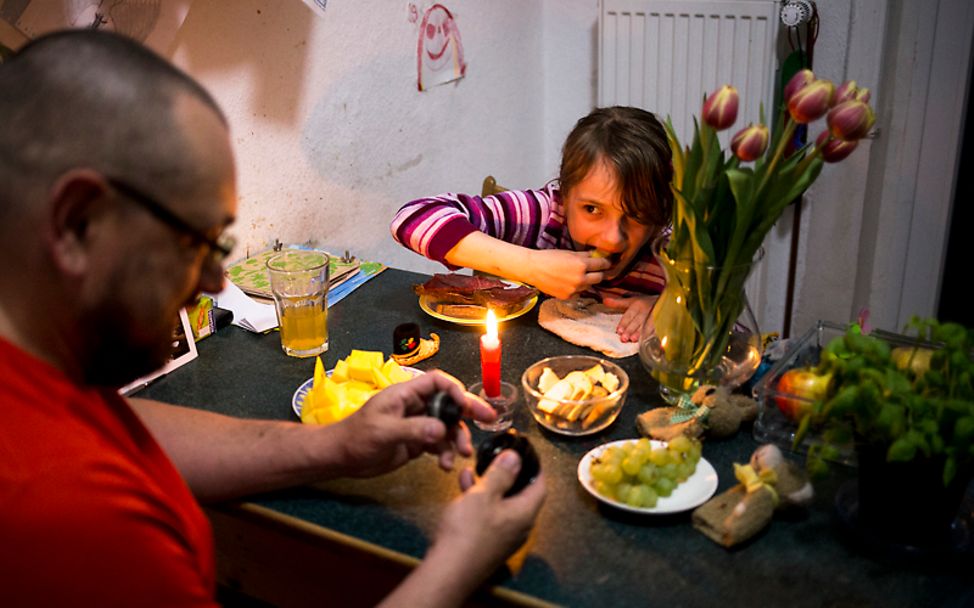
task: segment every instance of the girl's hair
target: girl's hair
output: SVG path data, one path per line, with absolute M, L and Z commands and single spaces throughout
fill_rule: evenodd
M 596 109 L 578 121 L 564 144 L 559 180 L 563 198 L 586 177 L 596 162 L 605 162 L 614 170 L 621 190 L 623 210 L 628 215 L 643 224 L 662 228 L 670 224 L 673 204 L 670 182 L 672 178 L 671 152 L 663 126 L 652 113 L 633 107 L 616 106 Z

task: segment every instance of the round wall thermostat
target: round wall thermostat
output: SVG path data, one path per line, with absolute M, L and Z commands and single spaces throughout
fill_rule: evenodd
M 789 0 L 785 2 L 780 11 L 780 18 L 782 23 L 788 27 L 795 27 L 809 21 L 813 13 L 813 3 L 809 0 Z

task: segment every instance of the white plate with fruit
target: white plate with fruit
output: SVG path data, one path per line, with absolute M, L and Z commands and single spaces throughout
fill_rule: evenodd
M 717 491 L 718 475 L 712 465 L 700 455 L 700 442 L 682 437 L 668 442 L 645 439 L 631 439 L 615 441 L 596 447 L 584 455 L 577 466 L 578 478 L 584 488 L 598 500 L 623 510 L 635 513 L 654 514 L 676 513 L 692 509 L 706 502 Z
M 339 361 L 333 369 L 325 371 L 320 359 L 316 360 L 314 376 L 300 385 L 292 395 L 292 409 L 302 422 L 314 424 L 329 424 L 345 418 L 359 409 L 373 394 L 390 385 L 408 380 L 425 372 L 418 369 L 399 365 L 391 358 L 384 361 L 382 352 L 353 350 L 348 357 Z M 305 406 L 313 389 L 316 395 L 313 409 L 320 412 L 312 420 L 311 411 L 305 412 Z

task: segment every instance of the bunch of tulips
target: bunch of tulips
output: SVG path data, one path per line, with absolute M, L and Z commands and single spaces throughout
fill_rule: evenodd
M 671 186 L 675 198 L 673 226 L 668 242 L 656 252 L 664 267 L 700 269 L 668 274 L 668 282 L 680 281 L 671 287 L 695 327 L 679 345 L 670 343 L 668 354 L 685 363 L 690 374 L 714 365 L 726 348 L 729 334 L 746 303 L 743 297 L 743 282 L 758 253 L 766 235 L 789 204 L 799 198 L 819 175 L 825 162 L 837 162 L 847 157 L 869 132 L 875 121 L 868 90 L 849 80 L 837 88 L 831 81 L 816 78 L 811 69 L 798 72 L 786 85 L 775 128 L 770 134 L 761 109 L 760 123 L 748 125 L 731 137 L 730 154 L 721 149 L 716 132 L 730 128 L 737 119 L 739 100 L 737 89 L 725 84 L 706 98 L 690 146 L 682 147 L 669 121 L 666 126 L 673 157 L 674 178 Z M 799 147 L 794 144 L 797 126 L 813 122 L 825 116 L 828 126 L 814 141 Z M 659 315 L 653 321 L 657 326 L 666 320 Z
M 811 70 L 803 69 L 790 79 L 783 93 L 789 119 L 786 124 L 789 130 L 784 140 L 792 145 L 794 128 L 798 125 L 810 123 L 827 114 L 827 128 L 816 137 L 812 155 L 820 155 L 825 162 L 833 163 L 843 160 L 857 147 L 858 141 L 868 134 L 875 121 L 875 116 L 869 104 L 870 94 L 868 89 L 859 87 L 854 80 L 845 81 L 837 90 L 831 81 L 816 78 Z M 705 100 L 702 118 L 708 125 L 719 131 L 730 127 L 736 119 L 739 98 L 735 88 L 725 84 Z M 764 154 L 768 147 L 769 133 L 767 126 L 751 124 L 737 132 L 732 138 L 731 149 L 737 158 L 745 162 L 754 161 Z M 786 146 L 785 155 L 790 151 Z

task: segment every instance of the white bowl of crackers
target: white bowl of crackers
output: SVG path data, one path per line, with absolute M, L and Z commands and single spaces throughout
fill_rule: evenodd
M 595 356 L 579 355 L 567 355 L 545 358 L 533 364 L 525 370 L 521 379 L 527 405 L 536 421 L 544 427 L 556 433 L 574 436 L 586 435 L 598 432 L 607 427 L 616 419 L 624 404 L 629 387 L 629 379 L 627 373 L 615 363 Z

